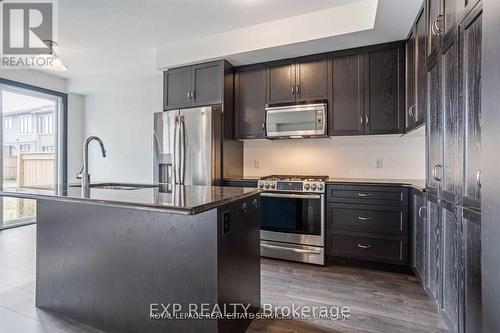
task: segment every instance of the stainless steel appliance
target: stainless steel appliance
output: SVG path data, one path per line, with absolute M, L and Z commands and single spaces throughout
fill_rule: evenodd
M 302 138 L 327 137 L 327 128 L 326 124 L 327 116 L 327 103 L 316 103 L 314 104 L 299 104 L 284 106 L 270 106 L 266 107 L 266 137 L 270 139 Z
M 222 185 L 223 174 L 224 170 L 226 177 L 242 174 L 242 144 L 230 139 L 224 140 L 223 124 L 224 120 L 224 113 L 220 105 L 167 111 L 154 114 L 154 182 L 161 184 L 196 185 Z M 228 148 L 232 150 L 225 153 Z
M 266 191 L 261 194 L 261 256 L 325 265 L 325 181 L 329 178 L 325 176 L 270 176 L 261 178 L 258 182 L 258 187 Z

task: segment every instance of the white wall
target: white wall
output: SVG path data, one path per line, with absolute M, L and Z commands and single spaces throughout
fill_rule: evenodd
M 333 178 L 381 178 L 404 179 L 425 179 L 425 136 L 402 137 L 398 136 L 361 136 L 359 137 L 335 137 L 331 139 L 290 140 L 278 141 L 258 140 L 244 141 L 244 176 L 264 176 L 274 174 L 296 174 L 327 175 Z M 378 156 L 383 158 L 383 168 L 379 169 L 374 168 L 375 160 Z M 255 160 L 260 160 L 260 168 L 255 168 Z
M 82 164 L 81 145 L 83 141 L 84 127 L 83 116 L 85 108 L 85 97 L 77 94 L 68 94 L 68 181 L 74 181 L 74 176 L 79 170 Z M 7 79 L 48 89 L 64 93 L 68 93 L 68 87 L 67 80 L 47 73 L 31 70 L 0 70 L 0 78 Z
M 92 93 L 86 96 L 85 129 L 85 136 L 96 135 L 102 139 L 107 149 L 108 157 L 102 159 L 100 149 L 96 143 L 92 143 L 89 152 L 91 181 L 152 182 L 153 130 L 153 113 L 162 111 L 162 78 L 160 72 L 159 75 L 149 79 L 133 83 L 121 84 L 117 87 L 109 87 L 96 93 Z

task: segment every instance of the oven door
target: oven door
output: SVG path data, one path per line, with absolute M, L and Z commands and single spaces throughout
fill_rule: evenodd
M 261 240 L 291 243 L 324 247 L 324 194 L 267 193 L 261 193 Z

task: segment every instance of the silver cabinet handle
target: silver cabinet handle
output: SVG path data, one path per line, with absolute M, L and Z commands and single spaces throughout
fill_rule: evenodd
M 476 182 L 479 188 L 481 188 L 481 169 L 479 169 L 478 171 L 477 169 L 476 178 Z
M 190 99 L 191 99 L 191 91 L 188 91 L 187 94 L 187 98 Z
M 439 24 L 442 20 L 445 17 L 441 14 L 437 16 L 435 21 L 434 23 L 436 34 L 436 36 L 440 35 L 442 32 L 443 31 Z
M 358 193 L 358 196 L 361 197 L 371 197 L 372 195 L 372 193 Z
M 358 216 L 358 220 L 364 221 L 368 221 L 372 220 L 372 217 L 368 217 Z
M 425 218 L 422 214 L 423 209 L 427 209 L 426 208 L 425 206 L 421 206 L 418 211 L 418 217 L 422 219 L 426 218 L 426 215 Z
M 306 249 L 290 248 L 286 247 L 278 246 L 267 244 L 261 244 L 261 247 L 270 249 L 283 250 L 289 251 L 297 253 L 310 254 L 320 254 L 321 252 L 321 250 L 317 249 L 310 249 L 312 250 Z
M 191 93 L 191 99 L 195 99 L 196 93 L 195 95 L 195 90 L 192 90 Z
M 365 115 L 365 125 L 369 125 L 369 116 L 367 115 Z
M 264 130 L 265 130 L 265 122 L 262 122 L 261 125 L 261 129 Z
M 442 180 L 439 176 L 438 178 L 438 169 L 443 167 L 442 164 L 437 164 L 433 167 L 432 171 L 432 175 L 435 180 L 439 182 L 443 181 Z
M 291 91 L 292 95 L 295 95 L 295 85 L 292 85 L 291 87 Z
M 300 85 L 296 85 L 296 94 L 299 95 L 300 93 Z
M 364 249 L 368 249 L 372 247 L 372 244 L 364 245 L 360 244 L 356 245 L 360 248 Z
M 415 111 L 416 107 L 415 104 L 411 106 L 410 106 L 408 110 L 408 115 L 411 117 L 415 117 L 416 112 Z
M 362 126 L 364 122 L 363 120 L 363 116 L 361 114 L 360 117 L 360 125 Z

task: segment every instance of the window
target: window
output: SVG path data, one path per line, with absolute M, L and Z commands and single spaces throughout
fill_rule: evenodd
M 16 147 L 12 145 L 6 145 L 8 146 L 4 146 L 4 156 L 14 156 L 16 152 Z
M 40 116 L 39 121 L 39 133 L 42 134 L 50 134 L 54 133 L 54 117 L 53 113 L 48 115 L 44 115 Z
M 32 116 L 30 115 L 21 115 L 23 116 L 19 116 L 19 132 L 24 134 L 31 133 L 32 129 Z
M 54 151 L 54 146 L 47 145 L 43 145 L 45 146 L 42 146 L 42 152 L 48 152 L 53 153 Z
M 6 130 L 12 129 L 12 117 L 6 117 L 4 120 L 4 129 L 8 129 Z
M 19 149 L 21 153 L 22 152 L 30 152 L 31 148 L 31 145 L 29 144 L 21 144 Z

